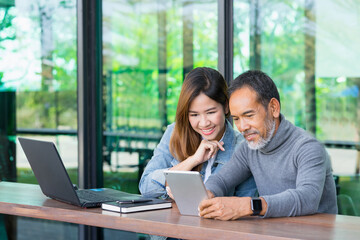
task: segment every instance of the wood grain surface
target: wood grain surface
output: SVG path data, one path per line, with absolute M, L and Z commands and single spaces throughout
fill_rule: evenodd
M 244 218 L 234 221 L 223 221 L 208 219 L 203 219 L 199 217 L 181 215 L 174 203 L 173 208 L 167 209 L 124 214 L 106 211 L 102 211 L 101 208 L 97 208 L 85 209 L 48 198 L 43 195 L 38 185 L 6 182 L 0 182 L 0 213 L 19 216 L 67 222 L 114 229 L 186 239 L 318 239 L 360 239 L 360 218 L 348 216 L 325 214 L 317 214 L 308 216 L 264 219 L 257 217 L 250 217 Z

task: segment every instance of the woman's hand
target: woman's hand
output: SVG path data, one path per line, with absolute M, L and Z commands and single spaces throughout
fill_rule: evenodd
M 219 149 L 223 151 L 225 151 L 223 144 L 225 143 L 214 140 L 209 141 L 204 139 L 205 140 L 202 140 L 195 154 L 189 157 L 185 160 L 174 166 L 174 167 L 170 168 L 170 170 L 175 170 L 190 171 L 195 167 L 199 165 L 204 162 L 208 161 L 211 157 L 215 155 Z
M 193 156 L 190 157 L 195 161 L 196 165 L 195 166 L 207 161 L 213 157 L 217 152 L 219 149 L 223 151 L 225 151 L 224 147 L 223 146 L 224 143 L 223 142 L 219 142 L 215 140 L 211 140 L 211 141 L 204 139 L 203 139 L 200 144 L 197 150 Z
M 223 151 L 225 151 L 224 146 L 223 148 L 224 143 L 213 140 L 210 141 L 203 139 L 194 155 L 190 156 L 190 157 L 171 168 L 168 170 L 173 170 L 190 171 L 195 167 L 201 164 L 202 163 L 207 161 L 215 155 L 219 149 Z M 168 185 L 165 182 L 167 195 L 174 200 L 174 198 Z M 209 197 L 210 199 L 210 194 Z
M 175 200 L 172 194 L 171 190 L 169 186 L 166 186 L 166 191 L 168 195 L 171 199 Z

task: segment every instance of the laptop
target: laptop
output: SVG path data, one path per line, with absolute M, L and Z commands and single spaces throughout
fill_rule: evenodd
M 36 178 L 44 195 L 53 199 L 85 208 L 100 207 L 102 203 L 116 201 L 147 201 L 147 199 L 138 194 L 132 194 L 108 188 L 84 189 L 79 189 L 74 185 L 72 183 L 54 143 L 19 137 L 19 141 L 24 152 L 28 160 Z

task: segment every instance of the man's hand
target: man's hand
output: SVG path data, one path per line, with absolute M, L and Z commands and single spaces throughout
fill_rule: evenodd
M 241 217 L 248 216 L 252 215 L 251 204 L 250 206 L 251 197 L 217 197 L 209 199 L 202 201 L 199 206 L 199 216 L 206 218 L 212 218 L 220 220 L 233 220 L 237 219 Z

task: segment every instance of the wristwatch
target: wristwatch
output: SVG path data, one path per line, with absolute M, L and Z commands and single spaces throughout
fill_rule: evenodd
M 251 209 L 253 212 L 252 216 L 256 216 L 259 215 L 262 210 L 262 203 L 260 198 L 252 198 L 251 201 Z

